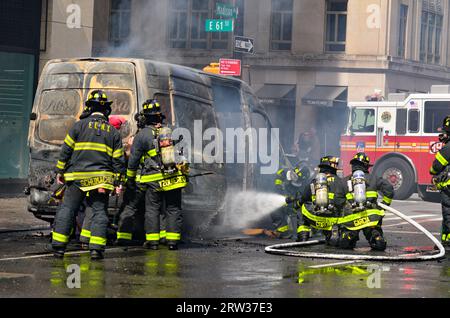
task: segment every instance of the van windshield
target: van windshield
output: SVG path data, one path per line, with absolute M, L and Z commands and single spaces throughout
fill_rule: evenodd
M 135 108 L 135 84 L 134 67 L 131 63 L 79 61 L 78 62 L 56 63 L 49 66 L 42 78 L 42 90 L 39 100 L 37 109 L 40 119 L 37 128 L 37 134 L 40 140 L 51 143 L 61 144 L 67 132 L 80 115 L 84 106 L 84 102 L 91 91 L 97 89 L 102 89 L 113 102 L 112 106 L 112 114 L 124 116 L 130 122 L 132 112 Z

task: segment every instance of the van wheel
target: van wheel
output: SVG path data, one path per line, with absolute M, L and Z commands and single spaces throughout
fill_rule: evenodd
M 409 164 L 403 160 L 398 158 L 391 158 L 384 161 L 377 166 L 375 174 L 387 180 L 391 183 L 394 188 L 394 199 L 405 200 L 409 198 L 414 192 L 416 185 L 413 171 Z

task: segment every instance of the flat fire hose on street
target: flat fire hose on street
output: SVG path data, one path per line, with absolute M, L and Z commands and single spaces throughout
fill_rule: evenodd
M 439 240 L 435 238 L 432 234 L 412 219 L 400 212 L 392 208 L 387 206 L 382 203 L 378 203 L 379 206 L 389 212 L 390 212 L 408 222 L 427 236 L 435 245 L 439 249 L 438 253 L 431 255 L 417 255 L 417 253 L 409 254 L 403 254 L 396 256 L 367 255 L 355 254 L 334 254 L 328 253 L 306 252 L 288 250 L 285 248 L 290 248 L 321 244 L 325 244 L 325 240 L 316 240 L 301 242 L 278 244 L 266 247 L 264 252 L 271 254 L 310 258 L 334 259 L 351 260 L 362 260 L 385 261 L 428 261 L 443 258 L 445 254 L 445 249 Z

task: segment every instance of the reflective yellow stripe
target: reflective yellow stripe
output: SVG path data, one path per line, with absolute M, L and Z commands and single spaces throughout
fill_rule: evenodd
M 339 223 L 340 224 L 348 222 L 351 222 L 357 219 L 370 216 L 371 215 L 373 215 L 384 216 L 385 214 L 384 210 L 373 209 L 369 209 L 358 213 L 351 214 L 347 216 L 339 218 L 338 224 Z
M 104 246 L 106 245 L 107 239 L 102 237 L 92 236 L 91 236 L 90 240 L 90 244 L 92 244 Z
M 68 243 L 69 239 L 69 236 L 67 235 L 62 234 L 54 232 L 52 232 L 52 238 L 54 241 L 64 243 Z
M 378 193 L 375 191 L 366 191 L 366 197 L 369 198 L 378 198 Z
M 146 240 L 149 241 L 158 241 L 160 238 L 160 234 L 158 233 L 148 233 L 150 234 L 146 234 Z
M 179 233 L 171 232 L 167 232 L 167 234 L 166 239 L 169 240 L 180 240 L 181 236 L 181 234 Z
M 436 155 L 436 158 L 443 166 L 447 166 L 449 163 L 442 155 L 439 151 Z
M 164 179 L 164 177 L 162 173 L 154 173 L 156 174 L 146 175 L 138 176 L 136 180 L 142 183 L 146 183 L 149 182 L 158 181 Z
M 135 171 L 127 169 L 127 177 L 133 178 L 136 177 L 137 173 L 137 171 Z
M 297 233 L 306 232 L 311 232 L 311 228 L 307 226 L 303 225 L 301 227 L 300 225 L 297 229 Z
M 151 157 L 157 156 L 157 153 L 156 149 L 152 149 L 148 151 L 147 154 Z
M 444 242 L 450 241 L 450 233 L 446 234 L 445 233 L 443 234 L 442 235 L 441 241 Z
M 280 169 L 277 171 L 277 175 L 281 175 L 283 173 L 284 169 Z
M 108 190 L 114 191 L 113 190 L 115 189 L 113 184 L 102 183 L 100 184 L 89 186 L 84 186 L 86 187 L 80 186 L 80 189 L 85 192 L 101 188 Z
M 283 183 L 283 181 L 279 179 L 276 179 L 275 181 L 275 185 L 282 185 Z
M 383 196 L 383 201 L 389 204 L 393 203 L 392 202 L 392 198 L 388 198 L 387 196 Z
M 432 166 L 430 169 L 430 174 L 434 175 L 437 174 L 437 173 Z
M 347 193 L 346 195 L 346 199 L 349 200 L 353 200 L 354 199 L 354 195 L 351 193 Z
M 328 198 L 331 200 L 333 200 L 335 196 L 335 194 L 333 193 L 328 193 Z
M 130 240 L 132 239 L 132 233 L 121 232 L 117 232 L 117 239 L 121 239 Z
M 290 228 L 286 225 L 287 226 L 283 226 L 276 229 L 276 231 L 280 232 L 281 233 L 287 232 L 289 229 Z
M 74 151 L 97 151 L 106 153 L 110 156 L 112 157 L 113 156 L 113 152 L 112 148 L 111 148 L 105 144 L 89 142 L 77 142 L 74 147 Z
M 93 171 L 91 172 L 75 172 L 65 173 L 64 176 L 65 180 L 68 181 L 80 180 L 93 177 L 108 177 L 106 176 L 114 177 L 114 173 L 109 171 Z
M 64 141 L 69 147 L 73 149 L 75 144 L 75 142 L 71 137 L 69 134 L 67 134 L 65 139 Z
M 166 232 L 165 230 L 161 231 L 160 232 L 160 236 L 161 240 L 162 238 L 166 238 L 167 233 Z
M 313 214 L 306 209 L 305 205 L 303 205 L 302 208 L 302 214 L 309 219 L 316 222 L 321 223 L 321 226 L 313 226 L 313 227 L 324 230 L 331 230 L 332 226 L 333 225 L 337 223 L 339 218 L 335 217 L 320 217 L 316 215 Z
M 113 152 L 112 157 L 115 158 L 119 158 L 123 156 L 124 154 L 124 152 L 122 148 L 120 149 L 118 149 Z
M 80 234 L 80 236 L 87 237 L 85 238 L 90 238 L 91 236 L 91 231 L 84 229 L 83 228 Z
M 66 164 L 66 163 L 61 161 L 57 161 L 57 163 L 56 167 L 59 169 L 64 169 Z

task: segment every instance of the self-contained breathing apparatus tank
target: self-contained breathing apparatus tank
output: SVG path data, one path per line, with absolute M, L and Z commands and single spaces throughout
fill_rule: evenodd
M 365 174 L 364 172 L 360 170 L 355 170 L 352 175 L 351 180 L 348 180 L 348 187 L 350 192 L 353 193 L 354 201 L 356 204 L 358 209 L 364 209 L 365 206 L 367 201 L 366 194 L 366 183 Z
M 172 129 L 168 127 L 162 127 L 158 130 L 157 143 L 157 148 L 161 158 L 161 163 L 163 172 L 168 173 L 173 173 L 176 168 L 176 163 L 174 142 L 172 138 Z
M 322 173 L 318 173 L 316 177 L 314 182 L 311 185 L 311 191 L 314 196 L 315 194 L 315 202 L 316 210 L 323 212 L 327 209 L 329 203 L 328 198 L 328 187 L 327 178 L 326 174 Z

